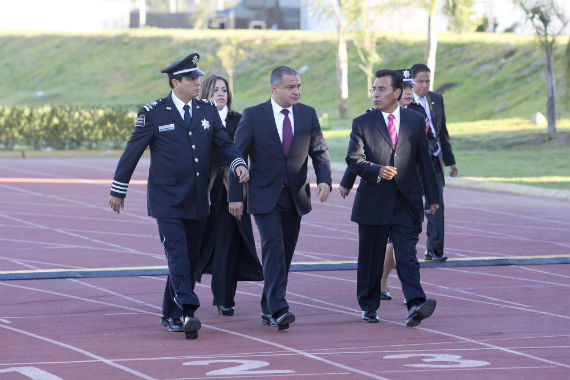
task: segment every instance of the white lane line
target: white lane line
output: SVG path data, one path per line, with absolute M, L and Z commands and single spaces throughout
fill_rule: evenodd
M 555 273 L 543 270 L 540 270 L 535 268 L 531 268 L 524 266 L 520 266 L 519 269 L 532 272 L 544 274 L 552 276 L 561 277 L 566 279 L 570 279 L 570 275 L 568 274 L 563 274 Z
M 261 343 L 283 349 L 305 357 L 309 359 L 315 360 L 358 374 L 374 379 L 381 380 L 389 380 L 387 378 L 364 371 L 325 359 L 288 346 L 283 345 L 263 339 L 250 336 L 229 330 L 205 324 L 201 326 L 211 329 L 229 334 L 238 336 Z M 157 315 L 156 313 L 102 301 L 94 300 L 62 293 L 49 291 L 44 289 L 40 289 L 12 284 L 0 283 L 0 287 L 2 285 L 22 289 L 41 292 L 78 300 L 95 303 L 128 310 L 146 314 Z M 148 304 L 143 301 L 138 301 L 138 303 L 143 304 L 151 308 L 160 310 L 161 308 L 157 306 Z M 24 333 L 23 330 L 13 329 L 14 331 Z M 119 295 L 122 299 L 128 297 Z M 78 281 L 83 284 L 80 280 L 74 280 Z
M 498 215 L 501 215 L 514 217 L 519 220 L 524 219 L 536 221 L 546 225 L 553 224 L 557 224 L 566 226 L 570 225 L 570 221 L 564 221 L 548 218 L 536 217 L 521 213 L 516 213 L 505 211 L 501 211 L 493 209 L 487 208 L 483 208 L 462 205 L 453 203 L 448 205 L 446 201 L 446 208 L 448 211 L 451 206 L 454 209 L 462 209 Z M 561 202 L 561 205 L 568 206 L 567 202 Z
M 16 333 L 24 335 L 56 345 L 79 353 L 92 358 L 100 362 L 116 368 L 146 380 L 156 380 L 156 379 L 143 373 L 114 362 L 80 348 L 46 337 L 26 331 L 8 326 L 0 324 L 0 328 L 12 331 Z
M 495 297 L 496 302 L 492 302 L 457 296 L 448 294 L 444 294 L 431 291 L 430 295 L 442 297 L 451 298 L 455 300 L 459 300 L 478 303 L 495 306 L 502 308 L 506 308 L 518 310 L 536 314 L 539 314 L 564 319 L 570 319 L 570 316 L 545 312 L 538 310 L 533 310 L 529 306 L 512 302 L 507 300 L 497 299 Z M 478 294 L 462 290 L 458 290 L 435 283 L 433 283 L 423 280 L 422 284 L 441 288 L 448 291 L 465 293 L 471 296 L 480 296 Z M 356 280 L 350 279 L 342 279 L 321 274 L 317 274 L 306 272 L 293 272 L 301 275 L 324 278 L 327 279 L 334 279 L 338 281 L 344 281 L 354 283 L 356 283 Z M 483 298 L 494 299 L 491 297 L 481 296 Z M 394 288 L 401 289 L 397 284 Z M 394 277 L 396 275 L 391 274 L 390 277 Z M 287 294 L 294 294 L 288 291 Z M 515 305 L 508 305 L 513 304 Z
M 3 213 L 0 213 L 0 217 L 4 217 L 4 218 L 40 229 L 54 232 L 70 236 L 88 241 L 92 243 L 99 244 L 106 246 L 112 247 L 124 253 L 154 257 L 157 255 L 144 253 L 134 249 L 120 245 L 97 239 L 92 238 L 71 232 L 65 230 L 60 228 L 54 228 L 36 223 L 13 217 L 7 215 Z

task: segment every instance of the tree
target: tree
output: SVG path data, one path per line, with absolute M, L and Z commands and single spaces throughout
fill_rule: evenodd
M 477 18 L 474 10 L 473 10 L 476 0 L 445 0 L 443 10 L 444 14 L 448 16 L 449 20 L 449 29 L 458 33 L 462 33 L 474 31 L 477 25 L 481 23 L 481 20 Z
M 422 7 L 427 11 L 428 17 L 428 25 L 425 56 L 425 61 L 426 65 L 430 68 L 430 90 L 433 90 L 435 80 L 436 62 L 437 40 L 437 36 L 435 28 L 437 10 L 438 0 L 420 0 Z
M 358 67 L 363 71 L 366 76 L 367 84 L 367 90 L 372 87 L 372 80 L 374 76 L 374 66 L 381 62 L 381 57 L 377 50 L 378 35 L 374 30 L 374 22 L 377 16 L 380 12 L 381 7 L 377 4 L 372 7 L 366 6 L 367 4 L 361 2 L 355 5 L 354 9 L 352 9 L 352 13 L 357 15 L 360 22 L 352 26 L 355 31 L 353 40 L 360 60 Z
M 236 67 L 238 63 L 245 55 L 245 51 L 240 47 L 238 38 L 234 37 L 231 38 L 219 48 L 216 54 L 220 60 L 223 67 L 227 73 L 228 77 L 228 82 L 231 92 L 234 93 L 234 72 Z
M 337 76 L 337 80 L 339 100 L 339 114 L 342 119 L 347 119 L 348 101 L 348 58 L 346 36 L 346 32 L 350 23 L 348 16 L 348 8 L 357 1 L 359 3 L 363 0 L 315 0 L 313 4 L 314 9 L 321 15 L 332 17 L 335 23 L 337 31 L 337 52 L 336 56 Z
M 519 5 L 532 25 L 534 29 L 540 45 L 544 50 L 545 54 L 547 95 L 547 116 L 548 122 L 547 133 L 556 133 L 556 127 L 555 98 L 556 94 L 553 67 L 553 51 L 556 39 L 563 31 L 570 22 L 559 7 L 555 0 L 518 0 Z

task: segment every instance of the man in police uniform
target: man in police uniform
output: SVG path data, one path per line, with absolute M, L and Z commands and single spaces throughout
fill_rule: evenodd
M 207 100 L 195 99 L 200 89 L 200 76 L 204 75 L 197 66 L 199 55 L 194 53 L 164 69 L 161 73 L 167 73 L 171 92 L 167 97 L 154 101 L 140 109 L 134 130 L 118 163 L 111 188 L 109 204 L 117 214 L 123 208 L 129 182 L 137 164 L 146 147 L 150 147 L 151 158 L 147 189 L 148 215 L 157 219 L 160 237 L 165 250 L 169 271 L 163 304 L 163 316 L 160 323 L 168 326 L 170 331 L 184 331 L 187 339 L 196 339 L 201 323 L 194 313 L 199 306 L 199 300 L 194 291 L 193 267 L 198 257 L 206 218 L 209 212 L 208 188 L 210 155 L 217 153 L 242 183 L 248 181 L 249 174 L 245 161 L 224 130 L 216 105 Z M 184 321 L 180 321 L 181 313 Z

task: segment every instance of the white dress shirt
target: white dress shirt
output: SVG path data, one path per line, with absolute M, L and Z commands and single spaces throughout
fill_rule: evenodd
M 219 115 L 225 129 L 226 125 L 226 120 L 228 113 L 228 109 L 227 105 L 221 110 L 219 110 Z
M 394 117 L 393 122 L 396 129 L 396 135 L 399 136 L 400 122 L 400 106 L 398 105 L 395 110 L 391 113 L 386 113 L 382 111 L 382 114 L 384 118 L 387 128 L 389 124 L 389 121 L 388 116 L 393 113 Z
M 435 152 L 434 151 L 433 156 L 437 156 L 441 151 L 441 147 L 439 141 L 439 137 L 437 134 L 431 118 L 430 106 L 429 106 L 427 97 L 423 97 L 421 98 L 414 93 L 413 92 L 414 100 L 415 102 L 421 105 L 424 109 L 426 113 L 429 120 L 430 127 L 431 133 L 432 131 L 433 136 L 436 136 L 437 144 L 437 148 Z
M 275 102 L 273 98 L 271 98 L 271 103 L 273 111 L 275 121 L 280 140 L 283 141 L 283 123 L 285 116 L 281 111 L 286 108 L 289 112 L 288 116 L 291 122 L 292 130 L 292 134 L 294 137 L 294 118 L 292 110 L 292 106 L 285 108 L 282 107 Z
M 184 120 L 184 111 L 183 107 L 187 104 L 185 103 L 181 100 L 172 92 L 171 96 L 174 104 L 177 109 L 179 112 L 183 120 Z M 192 117 L 192 101 L 188 102 L 189 108 L 190 117 Z

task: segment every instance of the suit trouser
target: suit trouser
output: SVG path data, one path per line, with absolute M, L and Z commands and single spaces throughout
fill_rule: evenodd
M 434 252 L 438 256 L 442 256 L 444 253 L 444 203 L 443 199 L 444 177 L 438 157 L 432 155 L 432 160 L 437 182 L 440 202 L 439 203 L 439 208 L 435 214 L 427 214 L 427 240 L 426 249 Z M 425 209 L 429 209 L 429 205 L 426 197 L 425 205 Z
M 169 273 L 163 299 L 163 315 L 173 317 L 179 316 L 182 312 L 183 305 L 188 305 L 191 310 L 196 310 L 200 305 L 198 297 L 194 291 L 195 280 L 192 268 L 195 266 L 200 253 L 201 242 L 205 225 L 205 219 L 200 220 L 196 220 L 173 218 L 157 218 L 158 227 L 161 241 L 165 250 Z M 174 308 L 169 299 L 173 300 L 180 310 Z M 174 314 L 172 310 L 177 310 L 179 314 Z M 171 315 L 164 314 L 169 312 Z
M 373 225 L 359 224 L 359 250 L 357 270 L 357 298 L 362 311 L 375 311 L 380 307 L 381 280 L 386 249 L 386 243 L 389 234 L 393 244 L 397 263 L 396 267 L 404 295 L 409 307 L 425 300 L 425 295 L 420 283 L 419 263 L 416 256 L 416 246 L 421 228 L 421 222 L 417 222 L 411 213 L 409 202 L 398 192 L 394 212 L 388 225 Z
M 289 306 L 285 298 L 289 270 L 299 234 L 301 218 L 296 209 L 289 187 L 284 187 L 276 206 L 269 214 L 255 214 L 254 218 L 260 232 L 262 251 L 262 262 L 264 278 L 264 287 L 261 302 L 262 313 L 275 316 L 283 310 L 288 310 Z

